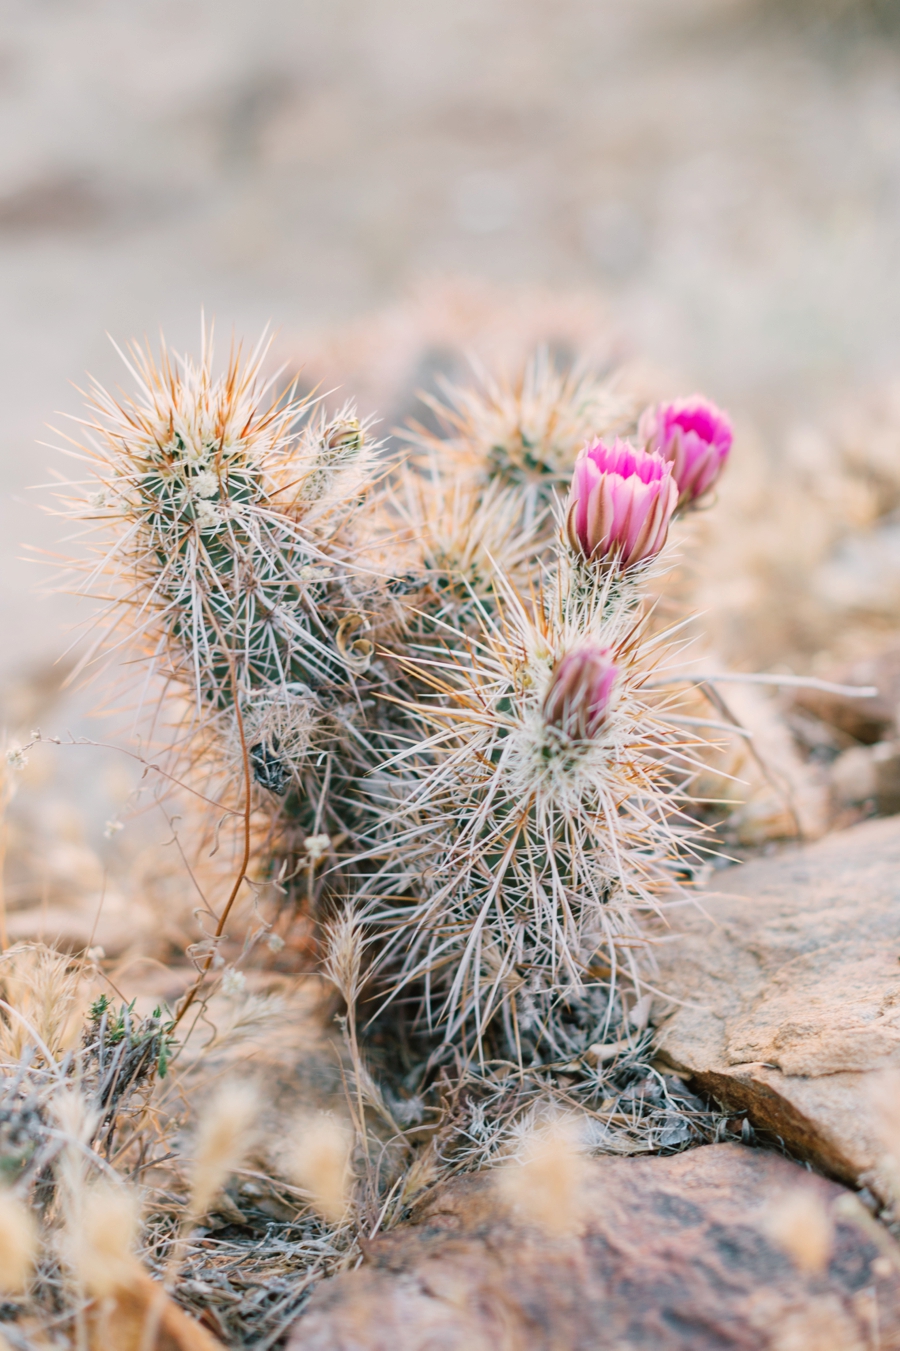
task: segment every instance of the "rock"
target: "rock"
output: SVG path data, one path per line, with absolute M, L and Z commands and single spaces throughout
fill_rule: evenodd
M 862 1351 L 877 1344 L 885 1351 L 900 1347 L 900 1248 L 849 1192 L 776 1154 L 720 1143 L 666 1158 L 600 1158 L 587 1162 L 583 1190 L 583 1219 L 577 1232 L 555 1238 L 514 1218 L 490 1172 L 454 1180 L 419 1208 L 411 1223 L 366 1245 L 363 1266 L 322 1283 L 293 1331 L 287 1351 L 540 1351 L 650 1351 Z M 823 1218 L 825 1268 L 805 1272 L 805 1253 L 772 1223 L 787 1198 Z
M 682 914 L 675 937 L 659 943 L 659 987 L 680 1004 L 659 1029 L 660 1056 L 666 1063 L 728 1107 L 747 1111 L 753 1124 L 779 1135 L 790 1149 L 838 1178 L 868 1185 L 886 1200 L 891 1198 L 891 1162 L 872 1095 L 880 1070 L 900 1070 L 900 820 L 870 821 L 775 858 L 758 860 L 717 874 L 718 890 L 700 893 L 696 912 Z
M 118 959 L 128 953 L 140 953 L 147 956 L 153 955 L 155 937 L 152 912 L 137 899 L 129 904 L 118 892 L 105 895 L 74 897 L 70 905 L 33 906 L 13 911 L 7 918 L 7 933 L 10 942 L 43 942 L 63 952 L 77 953 L 89 948 L 98 949 L 105 958 Z
M 891 815 L 900 812 L 900 743 L 893 741 L 882 741 L 870 746 L 854 746 L 842 752 L 831 766 L 830 779 L 837 801 L 843 805 L 856 805 L 872 801 L 880 815 Z
M 897 717 L 900 704 L 900 649 L 894 649 L 855 664 L 833 674 L 832 678 L 838 683 L 863 686 L 872 684 L 879 690 L 875 698 L 858 698 L 808 689 L 798 689 L 793 700 L 794 707 L 813 714 L 827 724 L 865 744 L 872 744 L 890 737 L 897 729 Z
M 810 591 L 834 611 L 855 611 L 895 619 L 900 601 L 900 522 L 890 519 L 844 535 L 836 543 L 830 554 L 815 570 L 809 580 Z
M 830 779 L 837 802 L 842 805 L 857 805 L 874 799 L 876 791 L 876 769 L 873 754 L 874 747 L 857 745 L 851 747 L 840 754 L 831 766 Z
M 728 686 L 723 701 L 729 715 L 751 734 L 751 739 L 736 734 L 730 739 L 719 734 L 695 754 L 704 765 L 692 783 L 691 792 L 699 799 L 733 807 L 727 821 L 727 838 L 744 846 L 759 846 L 772 840 L 798 837 L 817 838 L 827 830 L 829 811 L 829 786 L 818 766 L 807 764 L 799 754 L 792 735 L 774 699 L 752 686 Z M 679 711 L 709 719 L 712 711 L 705 695 L 695 692 Z M 722 713 L 712 709 L 713 718 L 722 718 Z
M 890 815 L 900 812 L 900 742 L 879 742 L 871 748 L 875 769 L 875 798 L 877 809 L 882 815 Z

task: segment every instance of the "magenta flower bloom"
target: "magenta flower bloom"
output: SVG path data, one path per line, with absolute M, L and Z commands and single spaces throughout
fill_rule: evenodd
M 639 421 L 639 436 L 648 451 L 654 452 L 670 463 L 679 494 L 679 505 L 688 505 L 710 489 L 720 474 L 731 449 L 733 434 L 729 417 L 711 402 L 698 395 L 648 408 Z
M 678 494 L 671 466 L 660 457 L 616 439 L 611 445 L 601 442 L 580 452 L 575 463 L 567 510 L 567 534 L 573 548 L 589 560 L 609 559 L 624 569 L 656 555 L 665 543 L 670 519 L 676 505 Z
M 546 722 L 561 729 L 574 739 L 586 740 L 595 736 L 607 719 L 611 695 L 617 676 L 617 669 L 611 660 L 609 650 L 593 644 L 586 644 L 565 654 L 556 665 L 543 707 L 543 715 Z

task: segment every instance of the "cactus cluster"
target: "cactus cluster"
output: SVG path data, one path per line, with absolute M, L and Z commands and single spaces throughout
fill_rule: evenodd
M 697 738 L 657 686 L 676 638 L 649 620 L 646 579 L 660 569 L 670 519 L 711 488 L 729 453 L 728 418 L 699 397 L 636 414 L 608 381 L 560 373 L 543 353 L 515 381 L 447 391 L 437 410 L 447 437 L 412 429 L 410 449 L 393 459 L 348 406 L 331 417 L 312 399 L 278 398 L 264 374 L 264 346 L 245 362 L 234 352 L 219 376 L 207 340 L 199 361 L 129 351 L 137 394 L 125 403 L 94 387 L 85 453 L 95 480 L 72 490 L 69 509 L 95 529 L 103 546 L 89 566 L 88 587 L 110 595 L 101 645 L 114 653 L 135 642 L 148 661 L 147 682 L 177 696 L 178 727 L 167 735 L 197 773 L 211 766 L 233 784 L 246 814 L 271 822 L 258 866 L 296 899 L 301 880 L 318 920 L 350 914 L 364 950 L 359 997 L 427 1040 L 433 1058 L 449 1047 L 466 1061 L 492 1055 L 523 1065 L 565 1057 L 572 1012 L 602 990 L 605 1018 L 589 1032 L 595 1042 L 610 1031 L 615 983 L 624 968 L 634 981 L 642 920 L 693 850 L 689 795 Z

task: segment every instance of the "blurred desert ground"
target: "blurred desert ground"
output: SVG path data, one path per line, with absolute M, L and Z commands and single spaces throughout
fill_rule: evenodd
M 374 402 L 372 370 L 385 369 L 384 426 L 411 410 L 416 383 L 481 333 L 587 340 L 664 373 L 667 390 L 700 388 L 734 412 L 739 437 L 726 523 L 756 521 L 752 543 L 713 539 L 703 601 L 722 622 L 721 648 L 731 660 L 815 664 L 835 589 L 866 583 L 888 594 L 862 606 L 882 641 L 896 623 L 900 470 L 890 383 L 900 369 L 900 8 L 893 0 L 178 0 L 6 0 L 0 31 L 0 375 L 4 416 L 0 430 L 0 693 L 6 730 L 84 731 L 84 695 L 54 702 L 54 661 L 80 608 L 69 599 L 36 596 L 38 569 L 23 561 L 23 543 L 58 549 L 61 523 L 43 514 L 30 487 L 66 465 L 44 425 L 80 408 L 73 388 L 86 371 L 113 385 L 122 373 L 108 341 L 164 331 L 175 348 L 196 346 L 201 305 L 224 333 L 255 335 L 272 320 L 283 357 L 335 385 L 359 377 L 367 412 Z M 54 863 L 58 876 L 91 869 L 92 895 L 117 847 L 99 832 L 135 780 L 135 770 L 114 757 L 82 750 L 34 754 L 15 809 L 52 848 L 92 848 Z M 765 596 L 802 593 L 815 555 L 812 615 L 803 633 L 796 606 L 765 627 Z M 773 488 L 782 477 L 791 490 L 770 512 Z M 880 448 L 877 474 L 865 460 L 869 439 Z

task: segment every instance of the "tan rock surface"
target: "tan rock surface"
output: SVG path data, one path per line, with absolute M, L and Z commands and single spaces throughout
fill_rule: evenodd
M 661 1026 L 659 1041 L 662 1057 L 727 1106 L 747 1110 L 753 1123 L 781 1135 L 789 1147 L 845 1181 L 863 1181 L 887 1197 L 883 1144 L 871 1093 L 875 1076 L 887 1069 L 900 1070 L 900 820 L 871 821 L 776 858 L 758 860 L 719 875 L 717 889 L 699 895 L 703 911 L 683 912 L 673 939 L 659 944 L 660 987 L 682 1004 Z
M 490 1173 L 456 1180 L 421 1207 L 412 1223 L 367 1245 L 364 1265 L 320 1285 L 294 1331 L 288 1351 L 510 1351 L 635 1351 L 642 1347 L 658 1351 L 859 1351 L 900 1347 L 900 1249 L 844 1189 L 775 1154 L 724 1143 L 665 1158 L 625 1159 L 606 1157 L 591 1161 L 584 1183 L 583 1219 L 577 1232 L 556 1239 L 513 1218 Z M 776 1206 L 798 1193 L 829 1216 L 834 1228 L 830 1261 L 818 1274 L 804 1274 L 770 1235 Z

